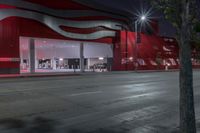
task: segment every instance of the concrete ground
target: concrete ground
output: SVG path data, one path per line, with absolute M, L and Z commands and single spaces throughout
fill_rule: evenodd
M 115 72 L 111 73 L 107 73 L 87 74 L 75 76 L 49 77 L 22 78 L 4 79 L 0 79 L 0 133 L 177 133 L 179 110 L 178 101 L 179 97 L 178 80 L 178 72 L 154 72 L 144 73 L 122 72 Z M 194 78 L 195 100 L 197 123 L 197 127 L 200 132 L 200 71 L 194 71 Z

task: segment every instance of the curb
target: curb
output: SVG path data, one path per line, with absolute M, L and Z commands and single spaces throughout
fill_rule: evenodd
M 26 74 L 23 75 L 22 73 L 21 75 L 19 74 L 17 75 L 3 75 L 1 76 L 0 74 L 0 79 L 4 79 L 19 78 L 33 78 L 42 77 L 40 78 L 47 77 L 57 77 L 72 76 L 79 76 L 82 74 L 36 74 L 30 75 L 32 74 L 28 75 L 30 74 L 24 75 Z
M 100 73 L 55 73 L 45 74 L 37 73 L 35 74 L 14 74 L 0 75 L 0 79 L 4 79 L 19 78 L 33 78 L 42 77 L 40 78 L 45 77 L 57 77 L 72 76 L 91 75 L 98 74 Z M 121 71 L 105 72 L 105 73 L 103 72 L 102 74 L 109 74 L 114 73 L 112 74 L 128 73 L 150 73 L 161 72 L 165 73 L 170 72 L 177 72 L 180 70 L 178 69 L 172 69 L 170 70 L 145 70 L 129 71 Z M 193 71 L 200 71 L 200 69 L 193 69 Z

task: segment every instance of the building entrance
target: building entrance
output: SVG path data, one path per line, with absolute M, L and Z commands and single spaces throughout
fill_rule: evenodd
M 21 58 L 20 67 L 20 72 L 23 73 L 46 72 L 61 72 L 88 71 L 101 72 L 106 71 L 110 71 L 112 66 L 113 52 L 112 47 L 113 46 L 109 44 L 90 42 L 68 41 L 64 40 L 46 39 L 36 38 L 32 39 L 27 37 L 20 37 L 20 60 Z

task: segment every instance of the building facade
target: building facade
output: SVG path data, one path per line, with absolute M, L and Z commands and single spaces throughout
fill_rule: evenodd
M 140 42 L 136 44 L 135 33 L 131 31 L 129 16 L 131 14 L 121 11 L 97 6 L 93 3 L 86 3 L 80 0 L 48 0 L 48 2 L 45 0 L 0 0 L 0 74 L 10 74 L 43 72 L 78 71 L 95 71 L 128 70 L 134 70 L 138 69 L 142 70 L 161 69 L 170 69 L 179 67 L 178 50 L 178 46 L 176 42 L 173 38 L 162 37 L 158 36 L 158 26 L 156 22 L 151 24 L 155 32 L 151 35 L 143 33 L 139 34 Z M 198 52 L 194 51 L 193 56 L 193 64 L 195 68 L 200 66 L 199 62 L 195 57 Z

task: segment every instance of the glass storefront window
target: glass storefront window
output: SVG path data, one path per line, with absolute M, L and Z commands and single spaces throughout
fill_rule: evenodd
M 35 52 L 35 58 L 34 56 L 35 62 L 35 72 L 61 72 L 65 71 L 67 72 L 80 71 L 80 44 L 83 42 L 75 41 L 56 40 L 54 39 L 42 39 L 36 38 L 35 40 L 34 38 Z M 112 59 L 113 57 L 113 53 L 111 45 L 107 44 L 95 43 L 84 42 L 83 52 L 84 56 L 84 67 L 85 71 L 99 71 L 99 67 L 101 69 L 107 69 L 107 67 L 108 59 Z M 21 67 L 21 73 L 31 72 L 30 71 L 30 47 L 29 49 L 30 38 L 26 37 L 20 37 L 20 45 Z M 111 66 L 112 62 L 109 62 L 109 66 Z M 104 66 L 105 67 L 100 67 L 100 66 Z

